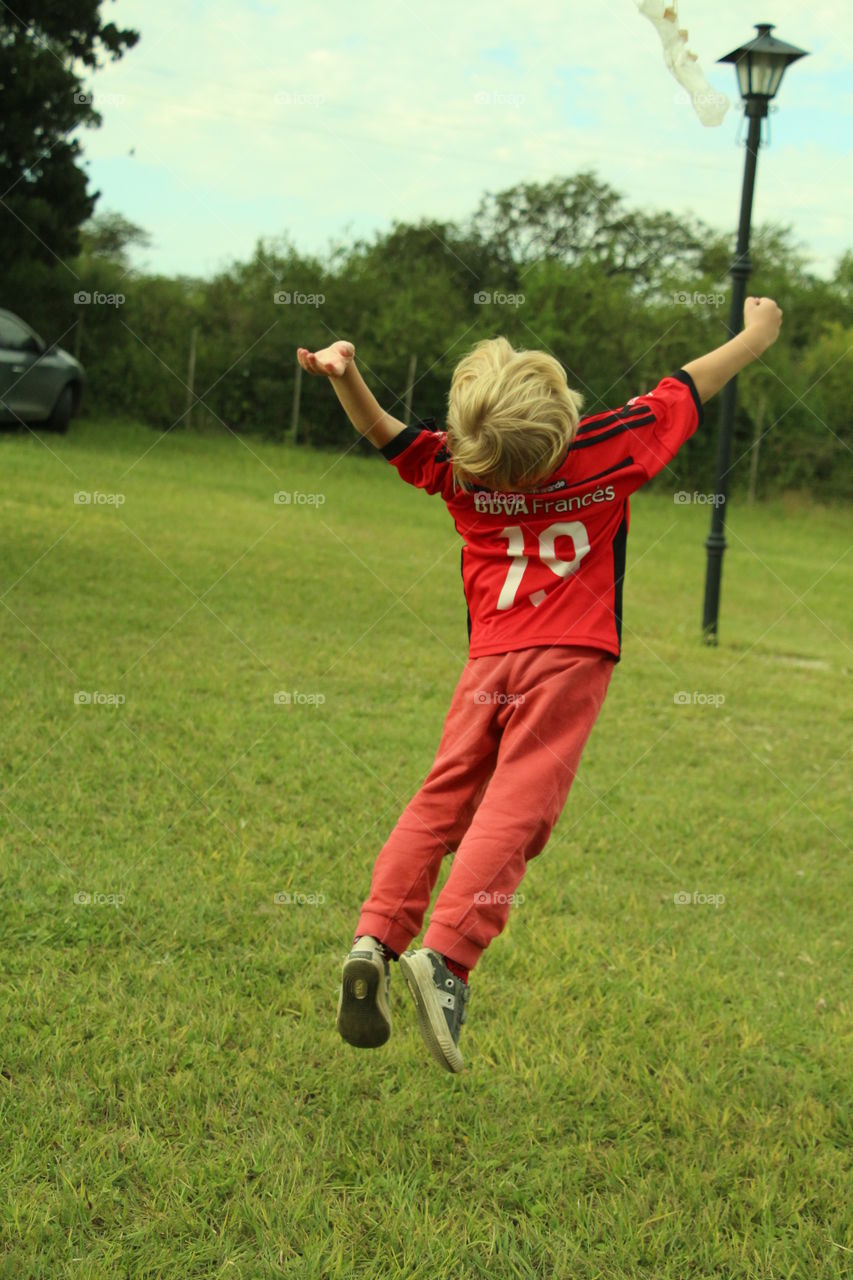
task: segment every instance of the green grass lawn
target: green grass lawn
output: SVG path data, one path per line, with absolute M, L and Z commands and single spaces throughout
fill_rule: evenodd
M 392 965 L 393 1038 L 374 1054 L 345 1046 L 333 1027 L 339 974 L 378 850 L 430 766 L 467 643 L 457 535 L 440 500 L 409 489 L 382 460 L 78 422 L 66 438 L 2 437 L 2 471 L 2 1009 L 2 1277 L 214 1277 L 403 1280 L 638 1277 L 809 1280 L 853 1275 L 851 704 L 853 566 L 849 510 L 785 501 L 753 508 L 731 503 L 719 647 L 698 640 L 709 507 L 641 493 L 632 501 L 622 658 L 562 819 L 521 885 L 524 900 L 473 973 L 462 1076 L 445 1075 L 428 1058 L 400 972 Z M 323 495 L 323 505 L 273 503 L 276 491 Z M 76 491 L 124 497 L 75 505 Z

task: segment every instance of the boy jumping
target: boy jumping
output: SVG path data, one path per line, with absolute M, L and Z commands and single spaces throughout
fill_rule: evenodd
M 336 1026 L 348 1044 L 377 1048 L 390 1036 L 389 959 L 397 959 L 416 1004 L 421 1032 L 434 1059 L 451 1073 L 464 1067 L 458 1042 L 469 999 L 468 975 L 491 940 L 503 931 L 528 862 L 543 850 L 563 807 L 620 654 L 622 594 L 630 495 L 666 466 L 703 420 L 703 404 L 777 339 L 783 313 L 770 298 L 748 298 L 744 308 L 744 330 L 719 348 L 687 364 L 620 408 L 581 418 L 582 397 L 568 387 L 566 372 L 556 359 L 541 351 L 515 351 L 504 337 L 479 342 L 455 367 L 450 386 L 446 430 L 436 430 L 432 419 L 407 426 L 382 410 L 354 365 L 355 346 L 343 340 L 315 353 L 299 347 L 297 357 L 305 372 L 328 377 L 354 428 L 378 448 L 408 483 L 442 497 L 463 540 L 462 575 L 468 610 L 469 656 L 450 704 L 435 762 L 377 857 L 370 887 L 342 973 Z M 456 854 L 419 950 L 405 950 L 420 931 L 445 854 Z

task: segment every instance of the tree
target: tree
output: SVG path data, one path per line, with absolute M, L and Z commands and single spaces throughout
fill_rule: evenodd
M 105 258 L 118 263 L 125 269 L 129 267 L 127 249 L 134 245 L 145 248 L 151 245 L 150 236 L 144 229 L 133 223 L 117 212 L 105 212 L 92 218 L 80 228 L 81 253 L 92 257 Z
M 0 88 L 4 97 L 0 124 L 0 211 L 4 249 L 0 271 L 0 285 L 4 284 L 6 264 L 27 261 L 55 263 L 76 255 L 80 248 L 79 228 L 92 214 L 100 192 L 87 192 L 87 176 L 79 165 L 80 143 L 68 136 L 78 127 L 98 127 L 103 119 L 82 87 L 82 68 L 99 69 L 98 55 L 104 52 L 114 61 L 138 42 L 139 32 L 102 23 L 99 0 L 17 0 L 13 8 L 0 5 Z
M 473 218 L 472 229 L 489 246 L 492 257 L 508 268 L 551 259 L 569 266 L 592 262 L 599 264 L 608 275 L 625 276 L 637 290 L 646 293 L 658 289 L 662 279 L 676 269 L 699 272 L 711 231 L 698 220 L 679 218 L 667 212 L 651 213 L 626 209 L 622 195 L 591 172 L 583 172 L 572 177 L 553 180 L 545 184 L 523 183 L 498 194 L 485 195 Z
M 842 299 L 847 309 L 848 321 L 853 320 L 853 252 L 847 250 L 839 260 L 836 267 L 834 279 L 834 287 L 838 296 Z

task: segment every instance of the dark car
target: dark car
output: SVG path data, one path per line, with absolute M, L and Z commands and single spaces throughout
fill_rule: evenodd
M 79 411 L 85 379 L 85 371 L 78 360 L 58 346 L 46 344 L 37 333 L 11 311 L 0 309 L 0 422 L 42 423 L 49 429 L 60 432 L 66 431 L 71 417 Z

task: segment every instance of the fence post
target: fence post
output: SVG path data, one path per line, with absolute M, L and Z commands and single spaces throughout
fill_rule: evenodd
M 190 344 L 187 379 L 187 394 L 185 414 L 185 427 L 190 428 L 191 418 L 194 395 L 194 382 L 196 355 L 197 327 L 193 326 L 190 338 Z
M 405 407 L 404 420 L 404 425 L 408 426 L 410 423 L 413 393 L 417 363 L 417 354 L 410 355 L 404 406 Z
M 766 408 L 766 395 L 761 392 L 757 411 L 753 447 L 750 462 L 750 468 L 748 494 L 747 500 L 749 505 L 753 505 L 755 500 L 760 442 Z
M 300 412 L 302 368 L 297 358 L 293 395 L 291 419 L 290 434 L 290 441 L 295 444 L 297 441 L 298 427 Z

